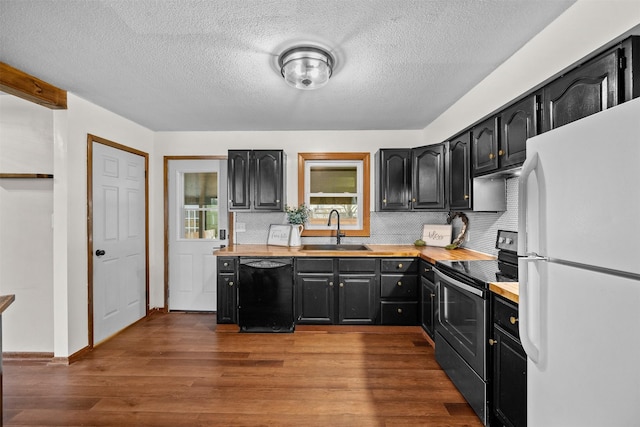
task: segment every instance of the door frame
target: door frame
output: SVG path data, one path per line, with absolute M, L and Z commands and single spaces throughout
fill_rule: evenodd
M 87 134 L 87 249 L 88 271 L 88 348 L 94 348 L 94 326 L 93 317 L 94 313 L 93 306 L 94 301 L 93 290 L 93 200 L 93 143 L 99 143 L 129 153 L 144 157 L 144 167 L 145 177 L 144 182 L 145 188 L 144 192 L 145 202 L 144 219 L 145 241 L 145 317 L 149 315 L 149 207 L 149 180 L 148 176 L 149 158 L 148 153 L 90 134 Z
M 184 160 L 228 160 L 226 155 L 190 155 L 186 156 L 163 156 L 163 186 L 164 220 L 164 303 L 163 312 L 169 312 L 168 298 L 169 292 L 169 200 L 169 178 L 168 165 L 169 161 L 175 160 L 179 161 Z M 229 213 L 228 231 L 227 233 L 229 245 L 233 245 L 233 229 L 232 214 Z

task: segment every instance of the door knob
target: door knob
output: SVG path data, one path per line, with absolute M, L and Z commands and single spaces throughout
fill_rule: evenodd
M 98 249 L 98 251 L 97 249 L 95 253 L 96 255 L 97 256 L 101 256 L 105 255 L 106 252 L 104 250 Z

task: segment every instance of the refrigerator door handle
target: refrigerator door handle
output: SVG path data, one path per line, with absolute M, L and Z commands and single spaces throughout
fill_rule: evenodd
M 518 199 L 518 247 L 517 251 L 519 256 L 524 256 L 531 255 L 528 253 L 527 234 L 527 215 L 528 211 L 527 206 L 528 195 L 527 188 L 527 180 L 529 176 L 538 167 L 538 154 L 533 152 L 530 156 L 528 155 L 523 165 L 520 177 L 518 183 L 519 188 Z
M 540 301 L 540 298 L 531 298 L 529 285 L 528 268 L 528 263 L 533 262 L 543 261 L 545 258 L 533 257 L 519 258 L 518 263 L 519 299 L 519 330 L 521 342 L 526 353 L 530 360 L 537 364 L 539 363 L 541 350 L 540 347 L 535 345 L 529 333 L 530 327 L 535 327 L 540 328 L 541 319 L 532 319 L 532 311 L 530 305 L 532 300 Z

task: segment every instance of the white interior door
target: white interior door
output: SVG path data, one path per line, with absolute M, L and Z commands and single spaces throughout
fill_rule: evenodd
M 145 160 L 143 156 L 117 149 L 94 141 L 92 148 L 92 158 L 93 170 L 92 174 L 93 232 L 93 310 L 94 342 L 100 342 L 138 320 L 146 315 L 146 280 L 145 181 Z
M 169 205 L 169 289 L 168 304 L 170 310 L 193 311 L 216 311 L 217 287 L 216 260 L 213 251 L 221 246 L 227 244 L 227 209 L 226 160 L 169 160 L 168 165 Z

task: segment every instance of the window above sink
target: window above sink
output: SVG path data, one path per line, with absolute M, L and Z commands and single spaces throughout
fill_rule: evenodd
M 330 211 L 335 208 L 340 214 L 341 230 L 347 236 L 370 236 L 370 213 L 369 204 L 370 190 L 369 153 L 298 153 L 298 200 L 304 203 L 311 209 L 311 215 L 303 233 L 304 236 L 333 236 L 335 232 L 335 225 L 327 226 Z

